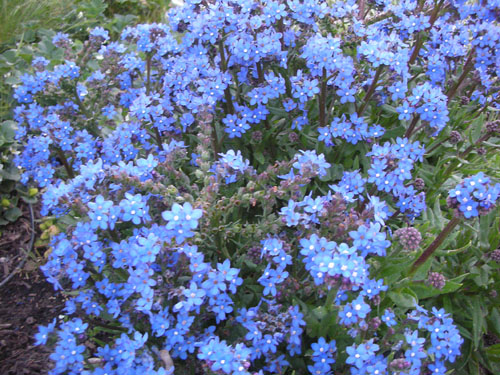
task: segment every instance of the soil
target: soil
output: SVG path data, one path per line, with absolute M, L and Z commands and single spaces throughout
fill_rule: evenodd
M 43 275 L 38 269 L 41 262 L 32 251 L 23 264 L 22 262 L 31 242 L 31 218 L 29 209 L 27 205 L 23 208 L 23 215 L 17 222 L 1 228 L 0 245 L 0 284 L 14 271 L 14 275 L 4 285 L 0 286 L 0 374 L 6 375 L 46 374 L 50 368 L 49 351 L 46 347 L 34 345 L 34 335 L 38 332 L 37 325 L 46 325 L 59 315 L 64 305 L 63 298 L 55 293 L 51 284 L 47 283 Z M 16 270 L 19 264 L 23 266 Z

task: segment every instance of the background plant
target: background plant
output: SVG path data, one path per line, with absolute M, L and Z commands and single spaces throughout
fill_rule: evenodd
M 494 255 L 484 256 L 484 249 L 498 247 L 497 212 L 498 185 L 485 186 L 486 195 L 473 195 L 484 211 L 479 221 L 461 211 L 467 220 L 457 227 L 444 198 L 460 181 L 467 182 L 481 170 L 496 178 L 499 170 L 482 155 L 497 157 L 496 99 L 497 5 L 453 2 L 358 3 L 274 2 L 190 3 L 169 13 L 169 26 L 153 24 L 124 29 L 120 42 L 111 42 L 109 31 L 96 27 L 84 44 L 57 33 L 53 40 L 61 59 L 34 58 L 35 75 L 25 76 L 15 90 L 18 137 L 26 139 L 26 148 L 16 162 L 25 168 L 23 179 L 45 188 L 43 213 L 59 216 L 63 231 L 52 239 L 52 253 L 43 270 L 56 288 L 73 289 L 66 313 L 79 316 L 60 325 L 56 335 L 49 336 L 56 325 L 40 328 L 39 344 L 58 336 L 53 358 L 57 363 L 52 373 L 124 371 L 172 372 L 172 357 L 180 372 L 215 371 L 240 374 L 250 371 L 335 373 L 444 373 L 447 366 L 466 373 L 480 366 L 496 372 L 497 348 L 482 341 L 483 332 L 498 334 L 494 320 L 485 319 L 486 312 L 496 313 L 496 300 L 467 295 L 495 287 Z M 462 339 L 443 307 L 452 312 L 465 342 L 466 355 L 458 360 Z M 99 348 L 83 347 L 85 338 L 95 342 Z M 465 261 L 474 273 L 455 265 Z M 432 248 L 436 236 L 441 247 Z
M 31 203 L 36 201 L 35 190 L 27 191 L 18 185 L 20 174 L 17 168 L 12 162 L 12 158 L 18 151 L 18 144 L 14 139 L 15 124 L 12 120 L 15 101 L 12 97 L 12 86 L 20 82 L 20 76 L 29 70 L 30 64 L 34 55 L 42 54 L 55 61 L 62 58 L 62 53 L 52 46 L 51 40 L 56 31 L 68 32 L 75 40 L 85 41 L 88 37 L 88 30 L 98 25 L 106 26 L 116 37 L 125 26 L 140 21 L 154 21 L 161 20 L 169 6 L 169 1 L 116 1 L 108 2 L 99 0 L 51 1 L 53 0 L 29 1 L 3 0 L 0 4 L 0 74 L 3 78 L 0 87 L 0 117 L 1 125 L 0 148 L 0 192 L 1 196 L 0 225 L 16 221 L 21 214 L 19 203 L 21 199 Z

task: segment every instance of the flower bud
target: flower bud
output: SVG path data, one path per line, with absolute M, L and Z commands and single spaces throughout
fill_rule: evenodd
M 397 230 L 394 234 L 394 238 L 399 240 L 399 242 L 405 250 L 413 251 L 419 248 L 422 237 L 420 233 L 416 228 L 410 227 L 402 228 Z
M 449 139 L 449 141 L 451 144 L 455 144 L 459 143 L 462 139 L 462 138 L 461 134 L 457 131 L 451 131 Z
M 437 272 L 430 272 L 428 276 L 427 284 L 435 288 L 440 290 L 445 286 L 446 282 L 445 277 L 441 274 Z
M 500 263 L 500 249 L 497 249 L 489 253 L 489 257 L 494 261 L 498 263 Z

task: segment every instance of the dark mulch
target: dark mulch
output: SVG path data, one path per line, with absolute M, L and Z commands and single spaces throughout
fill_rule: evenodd
M 4 285 L 0 287 L 0 374 L 7 375 L 46 374 L 50 367 L 49 358 L 49 350 L 43 347 L 34 346 L 34 335 L 38 332 L 37 325 L 46 325 L 58 316 L 64 305 L 62 297 L 54 292 L 53 287 L 45 281 L 43 274 L 38 269 L 39 263 L 28 257 L 22 268 Z M 2 233 L 0 237 L 0 283 L 11 273 L 22 260 L 29 246 L 31 237 L 31 223 L 29 210 L 27 206 L 23 208 L 23 216 L 15 223 L 0 229 Z

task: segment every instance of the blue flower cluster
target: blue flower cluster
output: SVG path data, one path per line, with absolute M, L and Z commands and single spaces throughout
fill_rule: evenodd
M 220 175 L 220 176 L 225 178 L 225 183 L 228 184 L 236 182 L 238 177 L 245 173 L 250 167 L 249 161 L 244 159 L 239 149 L 236 153 L 234 150 L 230 150 L 226 153 L 219 154 L 220 159 L 218 161 L 213 167 L 212 169 Z
M 309 356 L 302 369 L 316 375 L 330 374 L 335 367 L 354 374 L 440 374 L 460 353 L 461 338 L 451 319 L 442 310 L 427 311 L 419 307 L 407 316 L 386 298 L 387 285 L 369 272 L 390 246 L 386 222 L 401 213 L 412 221 L 425 210 L 425 195 L 410 182 L 426 150 L 413 136 L 420 130 L 419 139 L 440 134 L 449 120 L 448 104 L 455 92 L 445 86 L 461 71 L 473 70 L 477 77 L 471 100 L 498 108 L 499 28 L 494 21 L 498 6 L 490 2 L 453 1 L 433 15 L 431 2 L 381 0 L 364 4 L 371 9 L 360 9 L 359 1 L 277 0 L 204 1 L 190 0 L 168 12 L 168 23 L 126 27 L 119 41 L 111 41 L 108 30 L 92 29 L 84 50 L 87 61 L 71 57 L 78 49 L 66 34 L 57 34 L 52 43 L 65 51 L 65 61 L 33 60 L 34 73 L 23 75 L 14 93 L 19 105 L 14 114 L 19 126 L 17 137 L 27 143 L 15 162 L 24 170 L 23 180 L 44 188 L 42 214 L 71 218 L 63 222 L 64 231 L 51 237 L 51 254 L 42 269 L 56 289 L 74 289 L 64 312 L 83 317 L 41 328 L 36 337 L 38 345 L 57 340 L 52 359 L 57 363 L 51 374 L 168 374 L 188 362 L 196 371 L 243 375 L 285 373 L 297 355 Z M 486 213 L 499 200 L 500 186 L 481 174 L 467 178 L 450 192 L 449 203 L 468 219 Z M 347 144 L 364 158 L 352 170 L 338 172 L 337 146 Z M 94 349 L 83 348 L 91 325 L 107 320 L 110 340 Z M 285 135 L 289 138 L 286 148 L 261 150 Z M 407 136 L 392 138 L 390 122 L 407 129 Z M 259 146 L 264 162 L 252 163 L 253 145 Z M 90 355 L 99 360 L 93 367 L 85 361 Z M 252 248 L 258 252 L 250 262 Z M 289 296 L 287 290 L 301 290 Z
M 448 203 L 451 207 L 458 209 L 459 214 L 467 219 L 487 214 L 496 204 L 500 197 L 500 184 L 491 184 L 491 179 L 480 171 L 478 174 L 466 178 L 453 189 L 449 190 Z
M 370 126 L 360 117 L 355 113 L 350 115 L 349 120 L 346 120 L 345 115 L 340 118 L 337 117 L 333 119 L 329 127 L 320 127 L 316 130 L 319 132 L 318 140 L 323 142 L 328 146 L 333 146 L 334 144 L 333 139 L 337 138 L 341 138 L 352 144 L 356 144 L 361 141 L 369 141 L 373 139 L 381 137 L 385 133 L 385 129 L 379 125 L 375 124 Z
M 331 369 L 331 364 L 335 363 L 333 356 L 336 351 L 336 343 L 334 339 L 328 343 L 324 338 L 325 337 L 320 337 L 318 342 L 312 344 L 311 347 L 313 350 L 312 358 L 314 365 L 308 367 L 309 372 L 314 375 L 319 375 L 326 374 L 330 373 Z
M 396 205 L 401 212 L 412 218 L 418 217 L 425 208 L 425 193 L 421 192 L 419 194 L 412 185 L 406 185 L 404 182 L 412 178 L 412 171 L 416 161 L 422 161 L 425 151 L 418 141 L 412 143 L 407 139 L 398 137 L 393 145 L 388 142 L 383 145 L 374 145 L 367 156 L 371 156 L 372 162 L 371 166 L 368 172 L 367 182 L 375 184 L 378 190 L 391 194 L 396 201 Z

